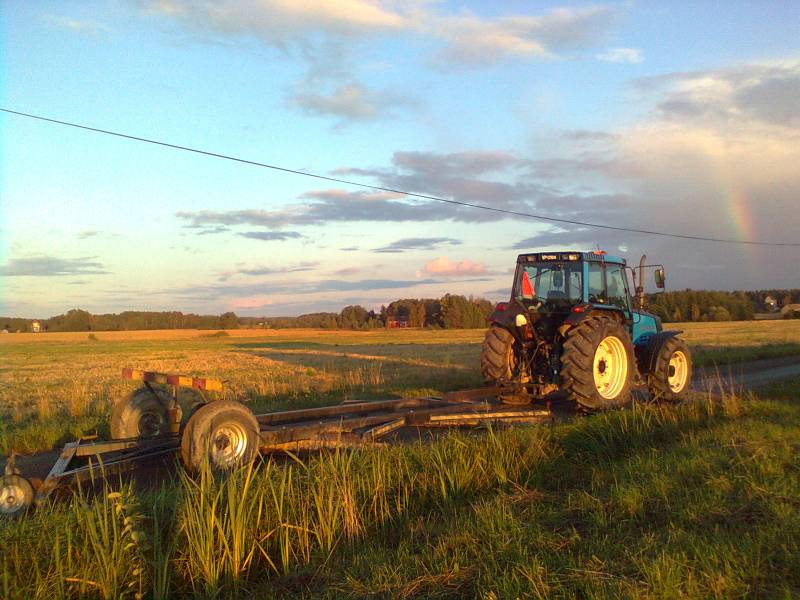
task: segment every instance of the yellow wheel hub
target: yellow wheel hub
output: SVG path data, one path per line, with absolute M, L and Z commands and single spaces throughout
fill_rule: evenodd
M 614 336 L 608 336 L 601 341 L 596 350 L 593 363 L 593 374 L 595 387 L 602 397 L 608 399 L 614 399 L 623 391 L 628 377 L 628 362 L 627 351 L 621 340 Z
M 678 350 L 671 355 L 668 368 L 668 384 L 672 392 L 677 393 L 683 390 L 687 383 L 688 373 L 688 361 L 684 352 Z

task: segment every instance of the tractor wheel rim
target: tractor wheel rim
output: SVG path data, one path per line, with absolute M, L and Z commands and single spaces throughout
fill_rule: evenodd
M 668 367 L 668 384 L 672 392 L 676 393 L 681 391 L 686 385 L 688 377 L 688 360 L 684 352 L 678 350 L 671 355 Z
M 593 363 L 593 374 L 595 387 L 602 398 L 615 399 L 622 391 L 627 381 L 628 367 L 627 352 L 621 340 L 615 336 L 608 336 L 601 341 L 596 350 Z
M 0 513 L 8 515 L 14 514 L 25 508 L 26 504 L 25 499 L 25 490 L 19 485 L 8 482 L 4 482 L 0 488 Z
M 237 423 L 228 423 L 215 428 L 211 445 L 211 461 L 214 466 L 226 468 L 241 462 L 247 452 L 248 442 L 247 432 L 243 426 Z
M 163 415 L 155 411 L 149 411 L 142 414 L 138 424 L 139 434 L 141 438 L 155 437 L 162 433 L 165 425 L 165 419 Z

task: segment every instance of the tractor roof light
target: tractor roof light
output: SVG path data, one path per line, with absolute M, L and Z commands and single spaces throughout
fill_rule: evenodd
M 544 254 L 540 255 L 541 260 L 558 260 L 559 256 L 556 254 Z

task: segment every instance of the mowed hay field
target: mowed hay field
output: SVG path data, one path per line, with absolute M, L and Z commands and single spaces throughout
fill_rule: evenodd
M 678 406 L 642 405 L 553 425 L 450 435 L 432 442 L 316 454 L 302 460 L 262 461 L 228 479 L 188 478 L 178 468 L 174 480 L 157 489 L 115 485 L 90 496 L 78 494 L 40 508 L 21 520 L 0 522 L 0 598 L 236 597 L 407 598 L 677 598 L 800 597 L 800 382 L 787 382 L 746 397 L 707 398 Z M 105 432 L 110 403 L 136 387 L 118 378 L 122 366 L 225 378 L 226 394 L 264 410 L 339 402 L 343 399 L 427 394 L 480 384 L 477 362 L 483 331 L 271 332 L 152 332 L 77 334 L 0 337 L 0 410 L 2 414 L 2 454 L 13 446 L 29 451 L 51 447 L 82 432 Z M 680 324 L 703 364 L 800 353 L 799 322 Z
M 19 334 L 0 335 L 0 456 L 15 450 L 26 452 L 48 449 L 83 434 L 106 434 L 111 405 L 138 387 L 135 383 L 119 378 L 123 367 L 224 379 L 226 387 L 223 396 L 246 402 L 255 410 L 264 411 L 329 404 L 350 398 L 402 397 L 431 394 L 482 384 L 478 368 L 483 330 L 376 330 L 361 332 L 309 330 L 233 330 L 225 332 L 185 330 L 119 332 Z M 751 359 L 800 354 L 800 320 L 720 323 L 688 323 L 665 327 L 681 329 L 693 349 L 697 365 L 728 364 Z

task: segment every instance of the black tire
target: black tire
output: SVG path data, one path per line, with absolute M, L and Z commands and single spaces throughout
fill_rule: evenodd
M 34 496 L 34 491 L 30 482 L 22 476 L 15 474 L 0 476 L 0 517 L 13 518 L 18 517 L 25 513 L 29 509 L 33 502 Z
M 514 346 L 515 338 L 507 329 L 493 324 L 486 332 L 481 352 L 481 371 L 485 381 L 490 383 L 512 380 L 517 361 L 516 352 Z
M 689 394 L 693 369 L 691 353 L 687 345 L 681 338 L 671 337 L 662 343 L 652 360 L 648 374 L 648 387 L 653 400 L 663 400 L 671 402 L 677 402 L 685 399 Z
M 250 409 L 238 402 L 231 400 L 219 400 L 201 406 L 192 415 L 185 425 L 181 439 L 181 459 L 188 472 L 197 473 L 206 462 L 214 471 L 227 471 L 252 462 L 258 454 L 260 439 L 258 422 Z
M 112 410 L 110 429 L 112 439 L 118 439 L 139 438 L 144 439 L 168 435 L 171 431 L 170 420 L 168 410 L 175 400 L 164 390 L 156 389 L 154 394 L 146 386 L 137 390 L 121 401 L 116 403 Z M 175 419 L 179 422 L 181 418 L 181 411 L 180 406 L 176 404 L 176 412 Z
M 591 315 L 567 331 L 561 357 L 561 378 L 562 386 L 569 399 L 587 410 L 601 410 L 622 406 L 630 401 L 632 389 L 632 380 L 635 374 L 634 351 L 630 337 L 621 323 L 612 317 L 603 315 Z

